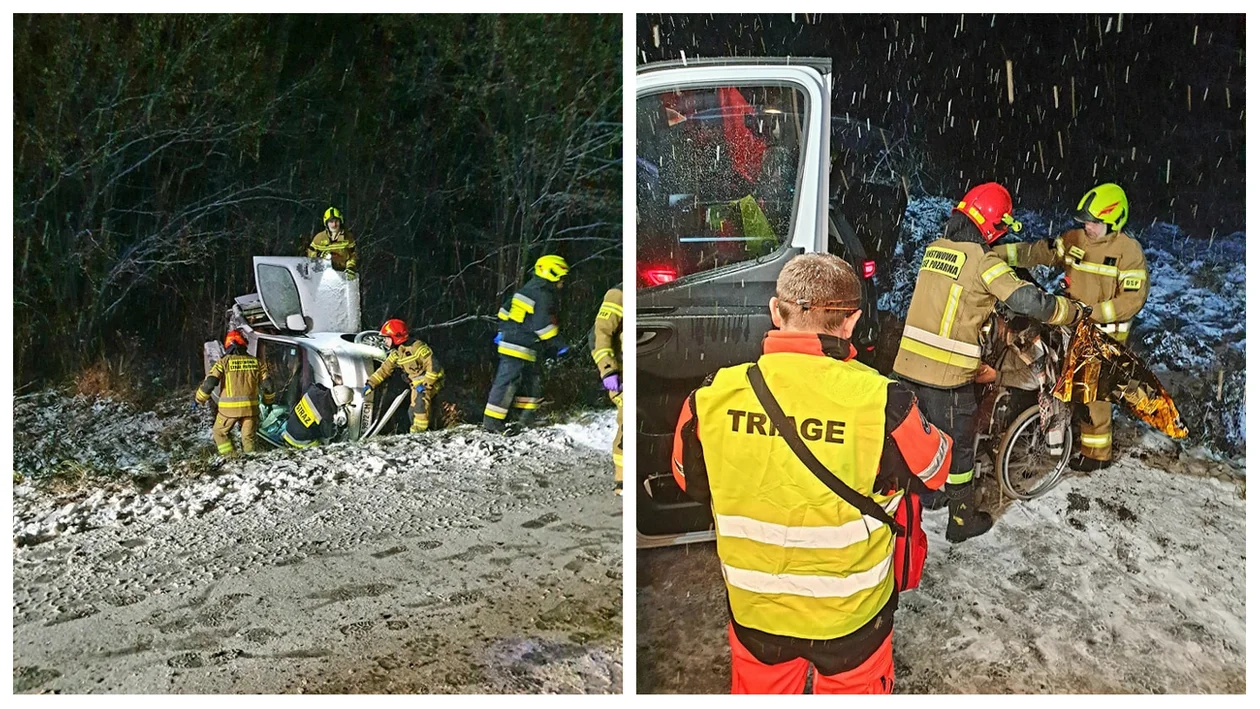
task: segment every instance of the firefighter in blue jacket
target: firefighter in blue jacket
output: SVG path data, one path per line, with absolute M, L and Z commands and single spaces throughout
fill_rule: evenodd
M 500 327 L 496 340 L 499 357 L 499 364 L 483 416 L 483 429 L 492 432 L 503 432 L 510 416 L 523 425 L 532 420 L 541 401 L 541 382 L 538 371 L 539 357 L 562 356 L 569 348 L 560 336 L 555 313 L 558 291 L 568 271 L 568 264 L 561 256 L 548 254 L 539 258 L 534 267 L 535 276 L 515 292 L 499 311 Z

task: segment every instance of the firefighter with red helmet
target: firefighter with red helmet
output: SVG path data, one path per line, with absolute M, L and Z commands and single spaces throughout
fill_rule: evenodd
M 242 449 L 246 454 L 255 451 L 255 435 L 259 421 L 259 398 L 261 394 L 264 403 L 271 404 L 274 399 L 274 393 L 265 368 L 259 360 L 248 353 L 248 341 L 238 329 L 227 332 L 224 341 L 225 354 L 215 363 L 195 394 L 195 406 L 207 403 L 216 387 L 220 387 L 216 419 L 211 433 L 220 455 L 233 455 L 234 448 L 230 435 L 233 428 L 239 425 Z
M 1115 183 L 1104 183 L 1089 190 L 1079 201 L 1074 217 L 1081 225 L 1053 239 L 1003 245 L 998 249 L 1010 265 L 1025 267 L 1043 265 L 1063 270 L 1068 295 L 1092 307 L 1091 318 L 1097 328 L 1120 343 L 1127 342 L 1132 320 L 1145 304 L 1149 290 L 1148 271 L 1141 244 L 1122 230 L 1129 218 L 1129 202 L 1123 189 Z M 1112 453 L 1111 402 L 1099 400 L 1083 406 L 1079 454 L 1071 459 L 1071 468 L 1082 471 L 1091 471 L 1109 467 Z
M 385 360 L 369 378 L 363 390 L 364 396 L 382 384 L 399 368 L 407 378 L 411 388 L 411 409 L 412 421 L 410 432 L 414 433 L 428 431 L 434 398 L 444 376 L 444 370 L 429 346 L 417 338 L 410 336 L 406 325 L 401 319 L 389 319 L 381 328 L 380 333 L 389 342 L 390 350 Z
M 949 508 L 946 539 L 956 543 L 984 533 L 992 527 L 990 514 L 976 510 L 973 482 L 976 397 L 974 383 L 992 382 L 996 373 L 981 361 L 980 332 L 998 300 L 1017 313 L 1048 324 L 1067 325 L 1081 318 L 1081 307 L 1066 297 L 1050 295 L 1018 277 L 1009 264 L 989 247 L 1009 231 L 1019 232 L 1021 225 L 1011 216 L 1013 205 L 1008 190 L 993 181 L 972 188 L 952 211 L 941 236 L 927 246 L 920 266 L 893 372 L 914 390 L 927 419 L 944 429 L 957 444 L 945 490 Z

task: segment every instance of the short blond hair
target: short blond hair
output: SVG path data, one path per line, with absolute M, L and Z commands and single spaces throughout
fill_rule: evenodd
M 832 330 L 838 328 L 846 318 L 861 307 L 861 285 L 855 271 L 849 263 L 835 255 L 819 253 L 797 255 L 785 265 L 776 282 L 777 309 L 783 323 L 798 327 Z

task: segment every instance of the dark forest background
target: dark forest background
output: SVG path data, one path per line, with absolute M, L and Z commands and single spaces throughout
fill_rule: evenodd
M 506 293 L 545 251 L 563 254 L 572 269 L 562 296 L 561 333 L 580 348 L 604 291 L 621 280 L 621 16 L 337 16 L 81 16 L 17 15 L 14 22 L 14 147 L 15 377 L 19 390 L 103 366 L 118 377 L 142 370 L 152 380 L 183 385 L 201 379 L 201 342 L 222 337 L 226 310 L 235 296 L 253 292 L 252 255 L 301 255 L 329 205 L 339 206 L 358 240 L 364 328 L 400 316 L 437 348 L 454 380 L 484 385 L 493 371 L 493 317 Z
M 894 152 L 909 160 L 902 168 L 907 192 L 958 198 L 969 185 L 995 179 L 1010 187 L 1018 209 L 1071 210 L 1089 187 L 1110 180 L 1127 190 L 1136 227 L 1156 220 L 1176 223 L 1194 235 L 1226 234 L 1245 229 L 1245 17 L 1239 15 L 659 15 L 638 15 L 636 32 L 639 62 L 715 56 L 819 56 L 833 59 L 833 115 L 865 119 L 898 135 Z M 1008 93 L 1008 59 L 1014 102 Z

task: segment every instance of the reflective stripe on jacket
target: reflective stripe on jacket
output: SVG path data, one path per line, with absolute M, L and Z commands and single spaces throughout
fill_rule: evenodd
M 893 371 L 903 378 L 929 386 L 951 388 L 973 381 L 981 363 L 980 332 L 998 299 L 1005 301 L 1018 289 L 1031 285 L 1017 277 L 1011 267 L 998 255 L 975 243 L 938 239 L 927 246 L 921 263 Z M 1051 322 L 1064 322 L 1071 316 L 1070 305 L 1065 298 L 1057 297 Z
M 689 397 L 678 423 L 672 463 L 676 480 L 693 498 L 710 502 L 716 523 L 717 545 L 734 621 L 738 626 L 796 638 L 824 640 L 846 636 L 870 621 L 886 605 L 893 591 L 892 557 L 895 539 L 891 529 L 847 504 L 810 472 L 772 427 L 747 379 L 748 364 L 722 369 Z M 923 419 L 909 390 L 853 359 L 855 352 L 847 342 L 823 334 L 770 332 L 759 364 L 769 387 L 811 451 L 834 474 L 858 492 L 871 497 L 893 514 L 909 484 L 918 491 L 941 488 L 948 474 L 953 444 L 949 437 Z
M 355 237 L 349 231 L 343 230 L 338 234 L 338 239 L 334 240 L 328 231 L 324 230 L 318 233 L 312 240 L 307 250 L 307 258 L 329 258 L 335 270 L 355 270 L 357 264 L 356 257 Z
M 559 335 L 555 310 L 557 293 L 556 284 L 535 275 L 513 294 L 500 309 L 498 315 L 502 337 L 498 350 L 499 354 L 534 362 L 541 351 L 557 351 L 567 345 Z
M 594 326 L 594 349 L 590 353 L 602 378 L 621 371 L 621 342 L 623 311 L 622 307 L 623 293 L 619 288 L 613 288 L 606 292 L 597 315 Z
M 261 389 L 265 403 L 270 404 L 274 396 L 263 384 L 267 377 L 265 368 L 256 357 L 246 354 L 226 354 L 215 363 L 195 395 L 196 401 L 201 404 L 207 402 L 216 386 L 220 387 L 218 413 L 227 418 L 257 417 L 259 413 L 259 397 Z
M 369 384 L 374 388 L 379 387 L 397 368 L 401 368 L 413 388 L 418 384 L 422 384 L 427 388 L 434 388 L 444 376 L 444 370 L 428 345 L 416 338 L 411 338 L 404 344 L 391 349 L 386 359 L 368 379 Z
M 1069 296 L 1093 308 L 1091 318 L 1102 330 L 1121 342 L 1127 339 L 1131 321 L 1145 304 L 1149 291 L 1149 274 L 1140 243 L 1123 232 L 1113 232 L 1097 240 L 1090 239 L 1081 227 L 1066 232 L 1058 238 L 1001 245 L 998 250 L 1009 264 L 1024 267 L 1043 265 L 1063 270 Z

